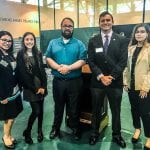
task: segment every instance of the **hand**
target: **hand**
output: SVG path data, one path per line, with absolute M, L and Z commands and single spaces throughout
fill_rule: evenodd
M 60 69 L 59 67 L 57 71 L 64 75 L 70 73 L 71 67 L 68 65 L 61 64 L 60 67 Z
M 142 99 L 146 98 L 147 96 L 147 92 L 142 90 L 141 90 L 139 95 L 141 98 Z
M 112 83 L 113 77 L 109 75 L 110 76 L 103 76 L 100 78 L 102 83 L 106 86 L 110 85 Z
M 42 94 L 43 95 L 45 93 L 45 89 L 43 88 L 39 88 L 36 94 Z
M 124 85 L 124 89 L 127 93 L 129 90 L 129 89 L 128 85 Z
M 0 102 L 2 104 L 7 104 L 9 102 L 7 101 L 9 100 L 5 99 L 1 101 Z

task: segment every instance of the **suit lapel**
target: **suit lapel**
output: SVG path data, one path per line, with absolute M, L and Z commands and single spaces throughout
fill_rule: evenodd
M 116 40 L 116 36 L 114 32 L 113 33 L 111 37 L 110 42 L 108 47 L 107 54 L 108 54 L 111 47 L 113 47 L 114 44 Z
M 112 34 L 108 48 L 107 53 L 109 53 L 109 50 L 112 46 L 113 48 L 113 46 L 116 41 L 117 37 L 115 33 L 113 31 L 113 34 Z M 101 47 L 103 47 L 103 42 L 101 34 L 100 33 L 96 39 L 98 41 L 94 42 L 99 44 L 96 46 Z
M 147 46 L 143 46 L 140 53 L 139 54 L 137 58 L 136 64 L 138 64 L 144 55 L 147 50 Z M 136 45 L 130 49 L 129 53 L 132 59 L 132 57 L 133 56 L 135 49 L 136 51 L 136 46 L 138 45 Z M 131 60 L 131 61 L 132 61 L 133 60 Z
M 97 44 L 98 42 L 99 47 L 103 47 L 103 43 L 102 39 L 101 34 L 99 34 L 97 40 Z
M 138 64 L 140 60 L 141 60 L 144 55 L 147 48 L 145 47 L 144 46 L 141 50 L 141 52 L 140 52 L 136 62 L 136 64 Z

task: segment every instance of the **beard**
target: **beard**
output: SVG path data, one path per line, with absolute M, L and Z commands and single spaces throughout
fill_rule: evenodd
M 62 35 L 65 39 L 69 39 L 72 38 L 73 34 L 73 32 L 67 31 L 69 32 L 65 32 L 68 30 L 64 30 L 63 32 L 62 30 Z

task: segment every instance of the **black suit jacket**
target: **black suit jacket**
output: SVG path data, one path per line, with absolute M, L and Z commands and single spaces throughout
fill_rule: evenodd
M 105 87 L 102 83 L 102 82 L 97 80 L 97 76 L 102 73 L 102 74 L 106 75 L 110 75 L 114 77 L 115 79 L 111 84 L 110 86 L 113 87 L 121 87 L 123 83 L 123 81 L 122 74 L 127 62 L 127 58 L 128 52 L 127 50 L 128 42 L 126 38 L 113 32 L 108 49 L 106 56 L 103 50 L 103 44 L 101 34 L 99 34 L 95 36 L 89 40 L 88 49 L 88 62 L 90 67 L 92 71 L 92 81 L 91 83 L 92 87 L 98 88 L 102 88 Z
M 11 64 L 11 62 L 15 62 L 15 58 L 10 54 L 8 56 L 3 54 L 1 50 L 0 51 L 0 101 L 5 99 L 11 96 L 12 96 L 13 90 L 16 85 L 17 85 L 16 74 L 12 73 L 17 71 L 15 70 L 13 71 Z
M 38 56 L 39 58 L 37 64 L 36 62 L 36 66 L 33 68 L 37 71 L 34 71 L 38 74 L 31 73 L 30 74 L 27 70 L 23 56 L 23 52 L 21 51 L 19 51 L 17 55 L 17 72 L 18 80 L 20 87 L 23 87 L 24 89 L 28 89 L 34 93 L 35 95 L 38 89 L 35 84 L 34 79 L 35 74 L 38 78 L 39 76 L 39 78 L 41 82 L 41 86 L 39 88 L 41 87 L 45 89 L 46 90 L 45 95 L 47 95 L 47 78 L 43 63 L 42 56 L 42 55 L 39 51 Z

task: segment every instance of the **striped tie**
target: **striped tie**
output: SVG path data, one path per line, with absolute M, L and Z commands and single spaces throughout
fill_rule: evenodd
M 103 44 L 105 54 L 107 54 L 107 50 L 109 45 L 109 40 L 108 35 L 105 35 L 105 39 L 104 46 Z

